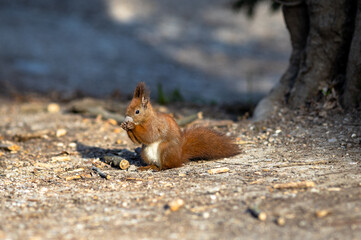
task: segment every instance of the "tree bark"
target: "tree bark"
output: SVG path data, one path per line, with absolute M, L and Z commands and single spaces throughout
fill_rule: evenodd
M 308 13 L 310 21 L 310 30 L 305 51 L 306 55 L 305 60 L 299 72 L 296 82 L 290 95 L 289 103 L 291 107 L 299 107 L 307 101 L 313 100 L 321 89 L 331 87 L 338 74 L 344 74 L 346 67 L 347 57 L 352 31 L 353 21 L 350 21 L 350 15 L 352 15 L 350 7 L 352 0 L 340 0 L 336 1 L 322 0 L 307 0 L 308 9 Z
M 357 108 L 361 107 L 361 47 L 361 0 L 359 0 L 358 3 L 356 20 L 355 21 L 355 27 L 348 60 L 346 76 L 346 81 L 344 93 L 343 98 L 343 106 L 348 109 Z
M 319 99 L 322 95 L 323 89 L 330 90 L 336 90 L 340 96 L 343 90 L 342 86 L 347 82 L 345 86 L 344 103 L 349 106 L 355 107 L 360 105 L 361 85 L 361 62 L 360 58 L 361 48 L 361 22 L 360 5 L 361 0 L 358 1 L 358 14 L 355 27 L 355 18 L 357 6 L 357 0 L 339 0 L 335 1 L 323 0 L 306 0 L 295 6 L 283 6 L 283 15 L 290 35 L 292 46 L 292 52 L 289 67 L 278 83 L 264 99 L 260 101 L 255 110 L 254 115 L 254 120 L 261 120 L 266 118 L 277 110 L 279 106 L 285 105 L 294 108 L 302 107 L 305 103 L 312 102 Z
M 299 6 L 295 7 L 296 6 L 283 6 L 282 9 L 286 26 L 290 34 L 292 50 L 289 66 L 285 73 L 280 80 L 280 84 L 287 87 L 284 92 L 286 94 L 284 97 L 284 101 L 287 102 L 291 90 L 294 85 L 297 76 L 300 68 L 301 61 L 304 56 L 308 33 L 309 33 L 309 23 L 307 15 L 307 6 L 303 1 Z

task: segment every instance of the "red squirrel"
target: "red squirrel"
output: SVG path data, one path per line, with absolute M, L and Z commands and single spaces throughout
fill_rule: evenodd
M 142 150 L 141 157 L 149 166 L 144 169 L 150 168 L 154 169 L 161 170 L 179 167 L 190 160 L 199 159 L 209 160 L 234 156 L 240 153 L 239 147 L 233 143 L 233 139 L 206 127 L 194 127 L 182 131 L 173 118 L 169 115 L 164 113 L 156 112 L 153 108 L 150 102 L 150 93 L 144 82 L 140 82 L 136 87 L 131 101 L 126 111 L 126 117 L 121 126 L 127 133 L 132 142 L 138 144 L 142 144 Z

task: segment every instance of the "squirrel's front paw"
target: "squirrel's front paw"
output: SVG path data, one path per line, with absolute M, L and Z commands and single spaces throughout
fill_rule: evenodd
M 122 129 L 127 130 L 127 129 L 126 125 L 127 126 L 126 122 L 123 121 L 120 126 L 122 127 L 120 128 L 124 128 Z
M 135 128 L 135 124 L 132 122 L 128 121 L 124 121 L 121 123 L 121 127 L 125 130 L 131 130 Z
M 127 122 L 127 127 L 130 131 L 131 130 L 135 128 L 135 126 L 134 122 Z

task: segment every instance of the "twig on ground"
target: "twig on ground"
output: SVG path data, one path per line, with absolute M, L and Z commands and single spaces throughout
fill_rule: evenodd
M 304 181 L 302 182 L 296 182 L 282 183 L 273 185 L 273 188 L 276 189 L 284 189 L 301 188 L 311 188 L 316 186 L 316 184 L 314 182 L 310 181 Z
M 318 165 L 327 164 L 331 162 L 332 161 L 326 160 L 319 160 L 321 161 L 307 162 L 299 162 L 287 163 L 274 166 L 274 167 L 278 168 L 287 167 L 297 166 L 314 165 Z
M 253 206 L 255 207 L 249 207 L 247 210 L 252 216 L 260 220 L 261 221 L 265 221 L 267 218 L 267 214 L 259 209 L 257 206 Z
M 103 172 L 98 168 L 94 166 L 92 166 L 92 170 L 97 173 L 98 173 L 100 177 L 107 179 L 110 179 L 110 176 L 107 174 Z
M 230 171 L 230 169 L 226 167 L 222 167 L 220 168 L 210 169 L 207 171 L 209 174 L 213 174 L 224 173 Z

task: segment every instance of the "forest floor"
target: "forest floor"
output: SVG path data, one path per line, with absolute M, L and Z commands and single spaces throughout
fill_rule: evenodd
M 136 148 L 113 118 L 104 119 L 100 116 L 94 118 L 74 112 L 74 102 L 51 104 L 49 100 L 20 102 L 3 99 L 0 105 L 0 239 L 361 239 L 361 113 L 342 113 L 339 109 L 329 112 L 304 110 L 296 111 L 280 110 L 279 115 L 267 121 L 255 123 L 237 116 L 227 114 L 218 107 L 202 107 L 183 104 L 157 108 L 163 111 L 174 112 L 176 120 L 203 110 L 204 117 L 196 123 L 209 126 L 234 137 L 244 153 L 231 158 L 208 161 L 191 162 L 182 167 L 164 171 L 137 171 L 136 167 L 141 165 Z M 115 113 L 123 113 L 126 105 L 108 100 L 92 100 L 99 109 L 106 109 Z M 102 162 L 104 156 L 127 159 L 131 165 L 127 171 Z M 108 175 L 103 179 L 93 167 Z M 221 168 L 221 172 L 212 174 L 212 170 Z

